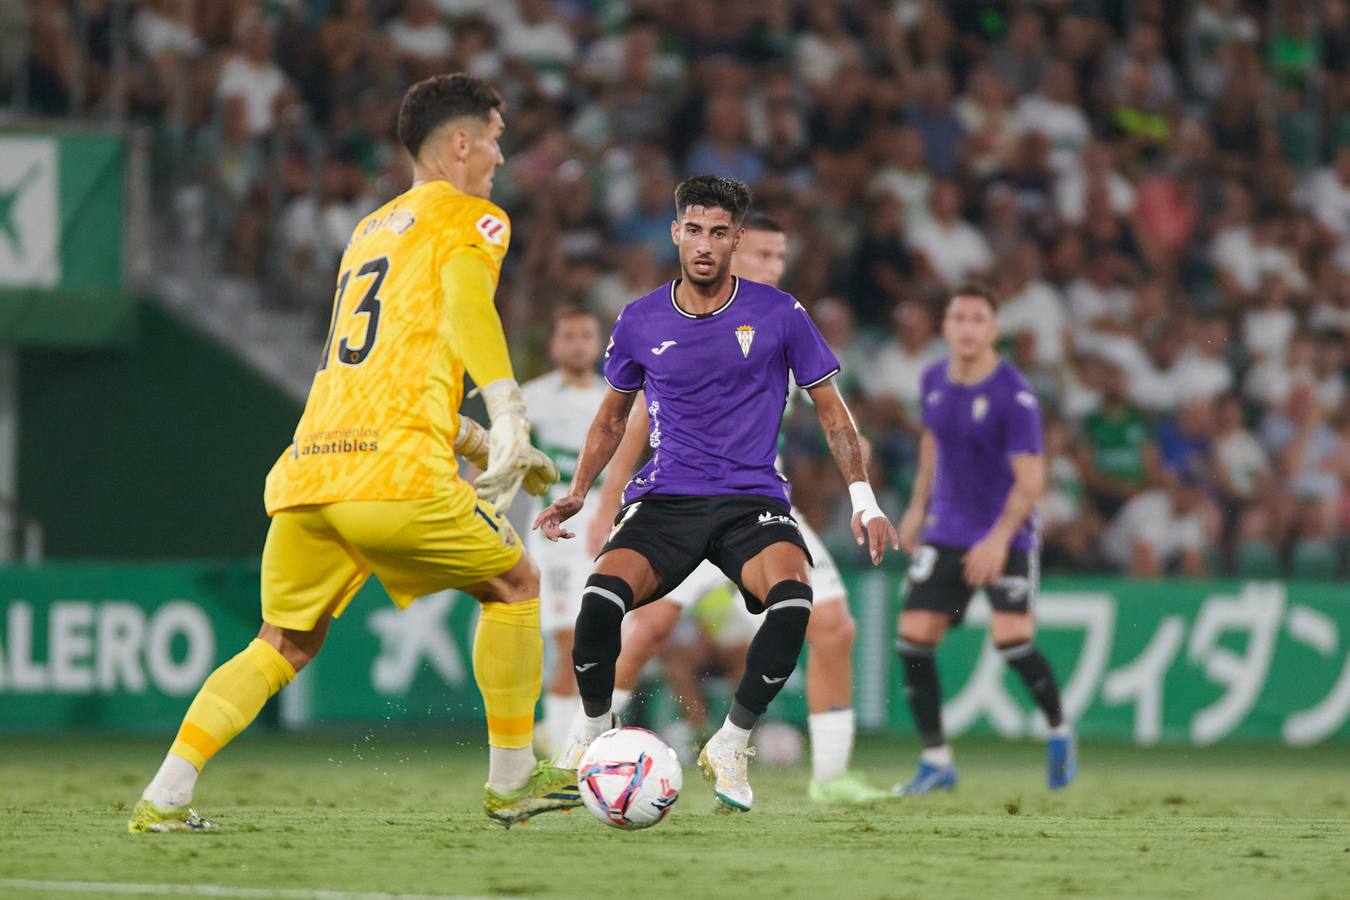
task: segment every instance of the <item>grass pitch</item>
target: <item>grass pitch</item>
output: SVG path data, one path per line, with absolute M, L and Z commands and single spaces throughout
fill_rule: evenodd
M 146 892 L 134 885 L 186 885 L 211 896 L 323 897 L 326 891 L 493 897 L 686 898 L 1209 897 L 1345 898 L 1350 895 L 1350 759 L 1344 746 L 1297 751 L 1250 747 L 1154 751 L 1088 743 L 1083 748 L 1080 779 L 1055 795 L 1044 788 L 1040 745 L 963 741 L 956 746 L 962 781 L 954 793 L 849 810 L 813 808 L 804 796 L 807 772 L 751 764 L 757 809 L 746 816 L 717 814 L 704 781 L 689 767 L 682 797 L 667 821 L 647 832 L 625 833 L 603 827 L 585 812 L 550 814 L 508 832 L 488 822 L 480 809 L 485 753 L 442 737 L 292 737 L 247 735 L 211 764 L 199 785 L 195 806 L 222 825 L 219 835 L 128 835 L 126 815 L 164 752 L 165 740 L 4 738 L 0 747 L 0 897 L 128 896 Z M 855 762 L 881 784 L 909 776 L 915 748 L 899 741 L 864 741 Z

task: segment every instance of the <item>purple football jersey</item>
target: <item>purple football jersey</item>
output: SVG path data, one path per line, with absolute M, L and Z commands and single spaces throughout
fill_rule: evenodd
M 649 440 L 653 456 L 624 490 L 624 503 L 649 493 L 688 495 L 748 494 L 790 500 L 790 487 L 774 466 L 790 371 L 798 385 L 807 388 L 823 382 L 839 371 L 839 362 L 803 307 L 790 295 L 764 284 L 736 278 L 729 301 L 713 312 L 695 316 L 676 304 L 674 281 L 627 305 L 616 320 L 604 362 L 604 376 L 612 388 L 626 393 L 644 389 L 650 421 Z
M 975 385 L 954 384 L 949 378 L 945 359 L 928 367 L 921 376 L 922 420 L 937 442 L 937 464 L 924 541 L 960 547 L 971 547 L 987 534 L 1001 514 L 1014 481 L 1010 458 L 1017 455 L 1042 453 L 1042 429 L 1037 399 L 1029 384 L 1013 365 L 1002 359 L 991 374 Z M 1035 541 L 1035 513 L 1020 526 L 1011 546 L 1021 550 L 1031 550 Z

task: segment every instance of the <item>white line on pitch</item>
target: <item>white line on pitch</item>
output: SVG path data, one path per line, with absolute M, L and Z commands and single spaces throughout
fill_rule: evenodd
M 221 897 L 228 898 L 279 898 L 283 900 L 492 900 L 492 898 L 460 895 L 392 893 L 388 892 L 363 892 L 321 889 L 285 889 L 251 888 L 206 884 L 148 884 L 113 882 L 37 880 L 29 879 L 0 879 L 0 888 L 37 890 L 68 893 L 107 893 L 112 894 Z

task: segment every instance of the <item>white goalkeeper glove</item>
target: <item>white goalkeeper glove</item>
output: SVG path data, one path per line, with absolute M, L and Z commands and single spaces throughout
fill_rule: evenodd
M 489 432 L 472 418 L 461 417 L 459 430 L 456 436 L 454 449 L 482 471 L 488 467 L 489 447 Z M 522 482 L 523 489 L 532 496 L 543 496 L 551 486 L 561 479 L 556 465 L 549 456 L 531 445 L 528 455 L 528 467 Z
M 529 424 L 525 417 L 525 406 L 518 384 L 512 379 L 502 379 L 479 388 L 492 421 L 488 434 L 488 465 L 477 481 L 476 488 L 478 495 L 502 510 L 508 508 L 525 479 L 530 463 Z

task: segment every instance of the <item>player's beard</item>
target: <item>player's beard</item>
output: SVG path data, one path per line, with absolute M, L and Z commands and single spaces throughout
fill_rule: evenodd
M 699 287 L 704 288 L 718 283 L 725 279 L 730 266 L 731 258 L 729 254 L 726 259 L 722 261 L 721 265 L 716 266 L 708 276 L 697 275 L 691 263 L 687 265 L 682 264 L 682 275 L 685 280 Z

